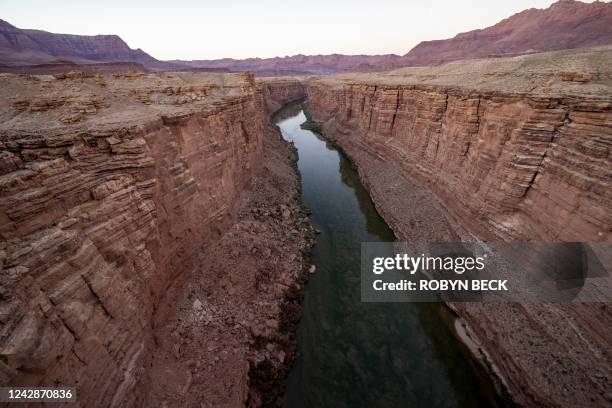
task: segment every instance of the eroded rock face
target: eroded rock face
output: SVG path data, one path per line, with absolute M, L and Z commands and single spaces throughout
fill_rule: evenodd
M 270 114 L 275 112 L 288 102 L 298 100 L 305 97 L 306 91 L 304 84 L 300 81 L 294 79 L 284 78 L 270 78 L 263 80 L 259 80 L 263 90 L 265 105 L 266 103 L 266 111 Z
M 267 122 L 262 92 L 249 75 L 181 74 L 95 76 L 90 74 L 70 74 L 57 77 L 1 75 L 0 115 L 0 257 L 2 269 L 0 312 L 0 353 L 3 359 L 2 383 L 22 386 L 42 384 L 76 384 L 81 406 L 124 406 L 135 402 L 136 395 L 130 392 L 142 372 L 143 353 L 151 339 L 151 317 L 164 290 L 175 277 L 192 267 L 196 254 L 216 237 L 227 222 L 235 197 L 261 161 L 263 133 Z
M 612 4 L 598 1 L 588 3 L 571 0 L 560 0 L 545 9 L 530 8 L 506 18 L 493 26 L 461 33 L 450 39 L 427 41 L 423 41 L 403 56 L 400 65 L 407 66 L 433 65 L 461 59 L 495 57 L 516 55 L 610 44 L 612 40 L 612 33 L 609 28 L 612 23 Z
M 612 163 L 609 151 L 612 144 L 612 91 L 603 78 L 610 78 L 611 51 L 607 49 L 590 52 L 553 54 L 473 63 L 455 63 L 435 68 L 404 70 L 378 75 L 346 75 L 309 81 L 307 88 L 311 116 L 322 123 L 323 134 L 337 142 L 353 160 L 379 211 L 401 240 L 477 240 L 612 241 Z M 606 304 L 496 304 L 463 303 L 450 305 L 461 318 L 467 336 L 475 342 L 474 351 L 484 358 L 492 376 L 514 402 L 527 406 L 608 406 L 612 400 L 611 342 L 607 333 L 612 325 L 612 309 Z M 581 83 L 569 78 L 592 78 Z
M 397 164 L 411 178 L 416 178 L 433 190 L 456 219 L 466 221 L 472 231 L 492 239 L 518 239 L 606 241 L 612 240 L 612 192 L 610 188 L 612 132 L 612 100 L 610 88 L 597 85 L 596 79 L 581 87 L 575 80 L 566 81 L 562 71 L 557 78 L 546 73 L 529 72 L 533 92 L 527 92 L 509 76 L 520 77 L 521 73 L 512 73 L 499 69 L 504 60 L 493 60 L 491 68 L 471 67 L 469 63 L 455 64 L 455 71 L 448 72 L 451 65 L 429 70 L 397 70 L 386 76 L 349 75 L 311 81 L 308 87 L 309 105 L 315 118 L 325 122 L 333 137 L 355 144 Z M 466 74 L 476 70 L 483 82 L 472 78 L 461 84 L 463 70 Z M 612 61 L 612 51 L 605 49 L 594 54 L 600 58 Z M 551 55 L 555 61 L 573 54 Z M 493 84 L 486 84 L 486 78 L 496 76 Z M 610 72 L 596 74 L 605 78 Z M 526 65 L 530 56 L 521 59 Z M 576 58 L 586 58 L 587 52 Z M 585 71 L 584 76 L 595 75 Z

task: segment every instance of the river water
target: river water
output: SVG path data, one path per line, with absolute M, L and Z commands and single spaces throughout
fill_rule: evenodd
M 321 232 L 312 253 L 312 261 L 316 268 L 306 287 L 301 320 L 298 327 L 298 357 L 287 380 L 284 403 L 287 408 L 306 407 L 470 407 L 490 405 L 474 367 L 449 328 L 441 304 L 405 303 L 361 303 L 360 298 L 360 242 L 394 241 L 394 234 L 378 214 L 369 196 L 347 158 L 318 135 L 299 126 L 307 120 L 300 107 L 293 106 L 275 118 L 284 139 L 295 143 L 299 153 L 298 168 L 301 174 L 303 200 L 312 213 L 312 222 Z

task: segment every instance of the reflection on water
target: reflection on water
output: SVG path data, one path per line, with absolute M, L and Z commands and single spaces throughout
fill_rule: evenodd
M 321 232 L 311 258 L 318 272 L 310 277 L 303 304 L 303 315 L 298 328 L 298 357 L 288 379 L 284 402 L 286 407 L 392 407 L 411 406 L 434 407 L 458 407 L 491 405 L 484 398 L 477 378 L 467 361 L 463 350 L 442 318 L 440 304 L 377 304 L 360 302 L 360 242 L 393 241 L 395 236 L 378 214 L 351 164 L 342 154 L 312 132 L 299 127 L 306 119 L 303 111 L 294 108 L 275 118 L 284 138 L 295 143 L 299 154 L 298 168 L 301 173 L 303 200 L 312 213 L 312 221 Z

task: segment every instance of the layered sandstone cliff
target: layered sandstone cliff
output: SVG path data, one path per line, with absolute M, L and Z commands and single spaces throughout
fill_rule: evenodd
M 237 195 L 256 169 L 261 166 L 264 134 L 268 125 L 262 91 L 249 75 L 191 74 L 187 73 L 116 75 L 73 74 L 54 76 L 19 76 L 6 74 L 0 75 L 0 260 L 0 345 L 2 385 L 76 385 L 80 406 L 126 406 L 137 402 L 133 387 L 145 370 L 142 363 L 152 335 L 151 318 L 166 288 L 177 276 L 193 268 L 201 250 L 218 237 L 230 218 Z
M 306 93 L 305 85 L 299 79 L 291 78 L 284 78 L 269 78 L 257 81 L 262 88 L 266 107 L 266 111 L 269 115 L 273 113 L 289 102 L 296 101 L 305 97 Z
M 310 82 L 308 89 L 309 104 L 316 118 L 328 123 L 334 134 L 352 133 L 341 138 L 388 159 L 392 159 L 409 175 L 428 185 L 441 199 L 448 211 L 458 220 L 469 220 L 470 228 L 486 238 L 606 241 L 612 240 L 612 193 L 610 187 L 610 159 L 612 108 L 609 83 L 611 76 L 612 48 L 601 48 L 577 52 L 563 52 L 502 60 L 483 60 L 450 64 L 435 68 L 407 68 L 380 75 L 350 75 L 325 78 Z
M 439 67 L 403 69 L 375 75 L 344 75 L 311 80 L 307 87 L 310 115 L 322 125 L 323 134 L 337 142 L 355 162 L 380 212 L 401 240 L 475 240 L 612 241 L 612 128 L 611 47 L 579 51 L 542 54 L 517 58 L 450 63 Z M 612 325 L 612 310 L 609 305 L 577 304 L 464 304 L 451 305 L 461 317 L 476 345 L 474 349 L 485 357 L 492 375 L 497 376 L 500 392 L 509 392 L 513 400 L 521 405 L 568 406 L 605 406 L 612 402 L 612 344 L 607 333 Z

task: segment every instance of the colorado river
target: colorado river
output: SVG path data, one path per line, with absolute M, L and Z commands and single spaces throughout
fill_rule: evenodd
M 395 239 L 393 233 L 378 214 L 369 196 L 347 158 L 341 153 L 314 133 L 299 126 L 306 121 L 304 112 L 295 106 L 277 117 L 276 122 L 286 140 L 295 143 L 299 156 L 298 166 L 302 181 L 302 193 L 305 204 L 312 212 L 312 222 L 321 232 L 311 255 L 317 272 L 309 278 L 303 304 L 303 314 L 298 329 L 298 356 L 287 381 L 284 401 L 285 407 L 460 407 L 489 405 L 477 375 L 444 319 L 442 305 L 407 303 L 361 303 L 360 298 L 360 242 L 391 241 Z

